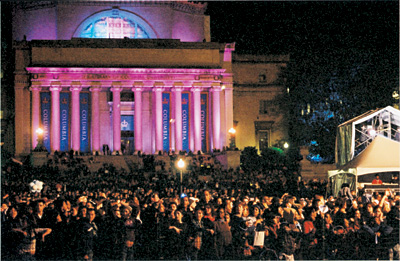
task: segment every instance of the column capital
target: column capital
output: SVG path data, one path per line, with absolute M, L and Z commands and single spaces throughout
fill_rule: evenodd
M 119 86 L 114 86 L 109 89 L 113 92 L 121 92 L 122 90 L 123 89 Z
M 183 87 L 175 87 L 170 89 L 172 90 L 170 91 L 175 92 L 182 92 L 183 91 Z
M 143 91 L 143 88 L 140 86 L 136 86 L 131 89 L 133 92 L 139 92 Z
M 184 84 L 181 82 L 174 82 L 173 87 L 172 86 L 171 91 L 179 92 L 183 91 Z
M 202 87 L 194 86 L 190 89 L 192 93 L 193 92 L 200 92 L 204 89 Z
M 72 86 L 68 89 L 72 92 L 80 92 L 82 89 L 83 88 L 77 85 L 74 86 Z
M 215 84 L 213 84 L 215 83 L 211 84 L 211 88 L 210 91 L 213 92 L 218 92 L 222 91 L 221 89 L 221 85 L 219 83 Z
M 163 85 L 155 85 L 152 89 L 153 92 L 160 92 L 164 91 Z
M 42 90 L 41 86 L 32 86 L 28 88 L 30 89 L 28 90 L 33 91 L 41 91 Z
M 101 89 L 100 86 L 93 86 L 89 88 L 89 91 L 92 92 L 100 92 Z
M 53 91 L 57 92 L 58 90 L 58 92 L 62 90 L 61 86 L 52 86 L 48 89 L 53 92 Z

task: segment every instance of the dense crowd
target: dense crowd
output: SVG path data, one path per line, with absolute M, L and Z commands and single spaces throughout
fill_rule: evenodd
M 327 182 L 315 180 L 308 182 L 286 177 L 283 171 L 263 176 L 259 173 L 250 175 L 236 171 L 212 170 L 210 181 L 199 180 L 195 171 L 186 176 L 181 194 L 179 179 L 171 173 L 163 171 L 156 173 L 133 173 L 105 164 L 99 171 L 91 173 L 85 165 L 76 165 L 62 171 L 56 167 L 33 168 L 13 165 L 2 168 L 2 203 L 1 207 L 2 229 L 2 260 L 22 259 L 27 260 L 161 260 L 241 260 L 252 259 L 275 260 L 279 259 L 334 260 L 399 259 L 400 246 L 399 239 L 400 196 L 387 191 L 371 195 L 357 194 L 345 187 L 338 197 L 332 197 L 326 190 Z M 34 178 L 44 181 L 42 192 L 31 192 L 28 184 Z

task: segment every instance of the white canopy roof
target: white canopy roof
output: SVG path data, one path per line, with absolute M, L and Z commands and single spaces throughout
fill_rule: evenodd
M 337 171 L 329 172 L 328 176 L 333 176 L 339 173 L 347 172 L 348 173 L 354 173 L 358 176 L 372 173 L 385 172 L 400 171 L 400 142 L 395 141 L 385 137 L 377 135 L 368 147 L 355 158 L 342 167 Z

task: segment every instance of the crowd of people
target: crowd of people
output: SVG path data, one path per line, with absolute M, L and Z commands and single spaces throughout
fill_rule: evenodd
M 92 172 L 84 165 L 76 165 L 67 170 L 60 171 L 57 167 L 5 166 L 2 171 L 2 200 L 1 205 L 2 231 L 2 259 L 8 260 L 207 260 L 334 260 L 399 259 L 400 246 L 399 241 L 400 195 L 387 191 L 369 196 L 345 188 L 336 198 L 326 192 L 327 182 L 316 180 L 305 182 L 297 178 L 291 179 L 278 172 L 276 176 L 248 175 L 235 170 L 213 172 L 209 181 L 198 180 L 195 172 L 187 175 L 181 192 L 179 179 L 170 173 L 133 173 L 105 164 L 98 172 Z M 44 185 L 40 192 L 32 192 L 29 183 L 34 178 L 43 181 Z

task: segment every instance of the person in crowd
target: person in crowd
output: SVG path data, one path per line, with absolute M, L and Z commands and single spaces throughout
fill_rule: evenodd
M 97 241 L 97 237 L 99 229 L 94 221 L 96 216 L 96 212 L 95 209 L 89 209 L 86 217 L 79 219 L 75 233 L 75 237 L 76 245 L 75 251 L 76 259 L 81 260 L 93 260 L 95 253 L 94 253 Z
M 186 243 L 187 241 L 188 225 L 183 220 L 183 212 L 178 209 L 175 214 L 175 218 L 169 221 L 168 234 L 167 236 L 169 240 L 167 248 L 166 258 L 169 260 L 181 260 L 185 258 L 186 249 L 187 247 Z
M 210 221 L 208 222 L 214 222 L 215 220 L 214 211 L 213 206 L 209 204 L 205 204 L 204 206 L 205 214 L 203 218 L 203 219 L 207 220 L 206 219 Z
M 34 202 L 34 211 L 32 215 L 32 220 L 34 228 L 35 235 L 37 240 L 36 241 L 36 258 L 49 258 L 49 253 L 50 249 L 48 249 L 49 244 L 45 240 L 46 236 L 50 234 L 52 231 L 51 227 L 54 223 L 52 219 L 51 220 L 51 215 L 44 211 L 45 207 L 46 207 L 44 199 L 39 199 Z
M 139 231 L 141 224 L 136 218 L 139 213 L 139 209 L 136 207 L 132 207 L 126 204 L 122 208 L 122 214 L 121 212 L 122 220 L 124 225 L 123 229 L 122 248 L 122 261 L 130 260 L 134 260 L 136 237 L 137 231 Z
M 353 200 L 353 197 L 351 193 L 350 186 L 348 183 L 343 183 L 339 192 L 339 196 L 346 199 L 347 200 Z
M 105 216 L 103 222 L 103 229 L 99 231 L 98 235 L 99 237 L 99 247 L 102 251 L 101 256 L 105 259 L 122 259 L 122 255 L 123 247 L 125 242 L 123 242 L 125 225 L 121 215 L 121 208 L 116 204 L 111 206 Z
M 314 260 L 318 258 L 319 256 L 318 241 L 316 237 L 316 228 L 314 224 L 315 221 L 317 216 L 317 211 L 313 208 L 307 208 L 305 211 L 305 220 L 303 224 L 303 241 L 301 245 L 302 249 L 302 252 L 304 259 L 310 260 Z
M 379 174 L 376 174 L 374 179 L 372 180 L 372 184 L 378 185 L 382 185 L 383 183 L 383 182 L 380 178 Z
M 295 255 L 296 251 L 300 249 L 300 241 L 302 233 L 300 229 L 296 220 L 296 215 L 291 212 L 293 211 L 285 211 L 283 217 L 285 222 L 282 222 L 278 231 L 279 251 L 279 258 L 286 260 L 295 260 Z M 288 203 L 286 203 L 286 209 L 288 209 Z
M 203 218 L 204 214 L 202 209 L 198 207 L 195 211 L 194 213 L 194 217 L 191 224 L 189 225 L 188 244 L 189 242 L 190 246 L 188 249 L 188 257 L 192 260 L 198 260 L 204 250 L 202 239 L 207 230 L 204 225 Z
M 36 241 L 34 229 L 32 225 L 32 220 L 29 220 L 29 217 L 22 212 L 17 205 L 11 205 L 8 210 L 6 221 L 2 222 L 2 251 L 1 255 L 3 260 L 13 260 L 24 259 L 29 260 L 34 258 L 36 251 Z
M 217 257 L 221 260 L 227 259 L 231 256 L 232 252 L 232 237 L 231 228 L 229 225 L 229 221 L 226 220 L 226 215 L 225 208 L 220 206 L 217 210 L 217 217 L 215 221 L 215 227 L 216 245 Z

